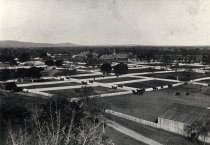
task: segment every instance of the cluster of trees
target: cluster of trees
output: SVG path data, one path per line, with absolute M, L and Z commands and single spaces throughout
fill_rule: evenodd
M 208 116 L 208 118 L 200 120 L 197 120 L 188 125 L 186 125 L 186 127 L 184 129 L 185 134 L 193 141 L 194 141 L 198 142 L 199 138 L 199 137 L 203 139 L 203 144 L 205 145 L 206 141 L 206 138 L 209 136 L 210 132 L 210 119 Z
M 5 81 L 10 79 L 25 78 L 39 78 L 43 75 L 41 73 L 44 69 L 45 68 L 34 67 L 30 67 L 32 68 L 27 69 L 29 68 L 18 68 L 17 70 L 9 69 L 4 69 L 0 70 L 0 79 L 1 81 Z
M 5 63 L 5 62 L 13 64 L 17 64 L 16 59 L 15 61 L 16 56 L 20 62 L 24 62 L 32 60 L 31 59 L 31 57 L 29 53 L 23 53 L 18 55 L 13 53 L 9 51 L 9 52 L 2 53 L 0 56 L 0 61 Z
M 6 83 L 5 86 L 5 90 L 8 90 L 18 92 L 24 90 L 20 87 L 17 87 L 16 83 L 14 82 L 8 82 L 10 83 Z
M 8 52 L 4 52 L 6 53 L 2 53 L 0 56 L 0 62 L 7 63 L 9 63 L 11 65 L 17 65 L 17 62 L 15 60 L 15 56 L 12 54 Z
M 14 105 L 7 104 L 2 106 L 1 111 L 3 122 L 4 131 L 9 133 L 5 133 L 7 140 L 6 145 L 24 145 L 22 144 L 45 145 L 111 145 L 112 143 L 111 139 L 103 140 L 104 135 L 104 131 L 106 127 L 106 124 L 104 116 L 104 112 L 105 108 L 98 99 L 100 98 L 90 99 L 83 99 L 76 102 L 69 102 L 66 98 L 62 97 L 55 97 L 48 100 L 49 101 L 35 112 L 32 112 L 28 109 L 22 106 Z
M 110 74 L 112 70 L 113 69 L 116 76 L 123 75 L 121 74 L 126 74 L 128 72 L 128 68 L 127 64 L 121 63 L 118 64 L 112 67 L 111 64 L 107 63 L 103 63 L 105 64 L 102 64 L 100 68 L 101 72 L 105 75 Z
M 86 60 L 85 60 L 87 68 L 88 66 L 92 66 L 94 69 L 95 66 L 99 66 L 100 64 L 99 57 L 98 59 L 98 54 L 94 53 L 88 53 L 87 56 Z
M 205 64 L 210 64 L 210 55 L 203 55 L 202 59 L 202 63 Z

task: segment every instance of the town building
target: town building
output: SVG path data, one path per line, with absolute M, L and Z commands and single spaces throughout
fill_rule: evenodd
M 82 52 L 78 54 L 72 56 L 72 59 L 75 61 L 83 61 L 87 59 L 87 54 L 90 52 L 86 51 L 84 52 Z
M 104 62 L 119 61 L 123 61 L 124 59 L 124 61 L 128 60 L 128 54 L 124 53 L 121 53 L 117 54 L 114 48 L 114 52 L 111 54 L 106 55 L 102 55 L 100 58 L 100 60 Z
M 196 121 L 204 120 L 210 117 L 210 111 L 209 109 L 192 106 L 180 104 L 179 104 L 176 103 L 172 104 L 162 116 L 158 117 L 158 123 L 161 129 L 179 134 L 184 134 L 184 130 L 186 126 L 186 125 L 190 125 L 192 123 Z

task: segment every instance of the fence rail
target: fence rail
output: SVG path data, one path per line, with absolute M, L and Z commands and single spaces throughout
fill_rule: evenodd
M 111 114 L 115 116 L 129 120 L 142 124 L 157 128 L 159 128 L 159 124 L 157 123 L 156 123 L 142 119 L 132 116 L 118 112 L 111 110 L 107 110 L 104 112 Z

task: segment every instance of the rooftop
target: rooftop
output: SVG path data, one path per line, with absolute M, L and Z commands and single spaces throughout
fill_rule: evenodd
M 203 119 L 210 117 L 210 110 L 205 108 L 202 108 L 194 106 L 186 105 L 175 103 L 170 106 L 169 107 L 167 111 L 161 116 L 159 117 L 163 118 L 176 121 L 185 123 L 190 124 L 195 121 Z

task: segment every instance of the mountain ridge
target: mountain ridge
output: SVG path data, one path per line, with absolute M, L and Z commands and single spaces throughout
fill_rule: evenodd
M 187 46 L 171 45 L 139 45 L 135 44 L 119 45 L 82 45 L 71 43 L 45 43 L 27 42 L 22 41 L 8 40 L 2 40 L 4 41 L 0 41 L 0 48 L 39 48 L 46 47 L 50 48 L 57 47 L 152 47 L 156 48 L 154 47 L 160 48 L 158 47 L 167 48 L 189 48 L 195 48 L 210 49 L 210 46 L 204 45 L 194 45 L 190 46 L 186 45 Z
M 0 41 L 0 48 L 16 48 L 14 47 L 19 48 L 19 47 L 22 48 L 32 48 L 47 47 L 65 47 L 80 46 L 72 43 L 54 43 L 56 44 L 52 43 L 43 43 L 27 42 L 20 41 L 8 40 L 3 40 L 5 41 Z

